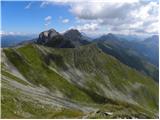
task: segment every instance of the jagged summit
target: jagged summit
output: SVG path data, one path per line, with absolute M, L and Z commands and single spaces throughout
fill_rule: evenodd
M 40 44 L 45 45 L 51 47 L 57 47 L 70 48 L 77 47 L 83 45 L 89 44 L 88 39 L 89 38 L 87 38 L 81 34 L 78 30 L 74 29 L 69 30 L 67 31 L 63 34 L 58 33 L 55 29 L 51 28 L 53 29 L 50 29 L 46 31 L 41 32 L 39 35 L 38 40 L 37 38 L 37 43 Z
M 39 34 L 39 37 L 37 41 L 39 43 L 44 43 L 49 42 L 47 41 L 51 39 L 55 36 L 60 35 L 56 30 L 52 28 L 53 29 L 47 30 L 49 31 L 44 31 Z
M 69 30 L 64 33 L 64 37 L 67 39 L 68 39 L 72 42 L 74 42 L 72 43 L 76 46 L 79 46 L 89 44 L 88 38 L 84 36 L 76 29 L 71 29 Z
M 42 32 L 39 34 L 39 38 L 37 39 L 37 43 L 40 44 L 51 47 L 62 48 L 73 48 L 74 46 L 71 42 L 63 37 L 63 35 L 62 35 L 56 31 L 56 30 L 52 28 L 53 29 L 51 29 L 47 31 Z
M 78 41 L 82 39 L 82 35 L 78 30 L 74 29 L 71 29 L 69 30 L 64 33 L 64 37 L 66 37 L 66 38 L 71 40 L 74 41 Z
M 82 34 L 76 29 L 71 29 L 67 31 L 63 34 L 66 35 L 71 35 L 78 36 L 82 36 Z

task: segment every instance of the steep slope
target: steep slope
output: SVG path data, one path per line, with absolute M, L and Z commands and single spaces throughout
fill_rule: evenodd
M 145 48 L 143 51 L 142 49 L 140 53 L 139 51 L 138 53 L 138 48 L 143 48 L 145 47 L 140 47 L 142 43 L 139 43 L 124 41 L 117 38 L 112 34 L 108 34 L 110 35 L 103 36 L 99 38 L 95 41 L 99 47 L 101 49 L 106 53 L 111 55 L 115 57 L 123 63 L 139 71 L 144 74 L 149 76 L 153 78 L 154 80 L 159 81 L 159 72 L 158 67 L 157 67 L 151 63 L 150 62 L 149 60 L 144 57 L 141 53 L 144 51 L 149 53 L 150 51 L 150 49 Z M 158 56 L 158 53 L 157 55 L 158 49 L 157 52 L 153 54 L 155 54 Z M 136 51 L 136 45 L 137 47 L 138 45 L 137 49 Z M 154 57 L 156 55 L 152 56 Z
M 54 48 L 33 44 L 29 44 L 20 47 L 3 49 L 2 64 L 2 118 L 135 118 L 156 118 L 158 111 L 158 84 L 156 83 L 150 78 L 141 74 L 135 70 L 130 68 L 123 64 L 113 57 L 104 53 L 93 44 L 75 48 Z
M 139 54 L 143 56 L 149 61 L 153 64 L 157 66 L 158 68 L 159 64 L 159 37 L 158 35 L 154 35 L 150 37 L 141 42 L 138 43 L 140 44 L 134 47 L 133 45 L 133 49 L 135 49 Z
M 149 46 L 152 47 L 156 47 L 156 50 L 159 45 L 159 36 L 158 35 L 154 35 L 152 36 L 147 38 L 143 41 L 142 42 L 142 43 L 147 45 L 149 48 Z
M 119 46 L 120 46 L 126 49 L 126 50 L 130 50 L 131 51 L 135 53 L 133 54 L 135 54 L 142 57 L 142 58 L 146 60 L 152 64 L 158 66 L 159 62 L 158 57 L 159 59 L 158 55 L 159 49 L 158 51 L 159 45 L 159 37 L 158 35 L 154 35 L 145 39 L 146 40 L 140 41 L 127 41 L 122 38 L 120 38 L 113 34 L 109 33 L 110 34 L 104 35 L 94 40 L 98 42 L 102 41 L 101 42 L 107 41 L 106 42 L 119 44 Z
M 142 35 L 135 35 L 137 34 L 133 35 L 129 35 L 131 34 L 126 35 L 122 34 L 115 34 L 117 38 L 118 37 L 120 39 L 126 40 L 129 41 L 134 41 L 139 42 L 144 40 L 145 38 L 146 40 L 146 36 Z

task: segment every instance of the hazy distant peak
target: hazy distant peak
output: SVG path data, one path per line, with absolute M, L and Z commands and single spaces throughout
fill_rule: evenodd
M 97 39 L 102 41 L 109 40 L 119 40 L 119 38 L 115 35 L 111 33 L 107 33 L 109 34 L 102 35 L 99 39 L 98 37 Z
M 151 38 L 159 40 L 159 36 L 157 35 L 152 35 Z
M 106 35 L 111 36 L 116 36 L 112 33 L 109 33 Z

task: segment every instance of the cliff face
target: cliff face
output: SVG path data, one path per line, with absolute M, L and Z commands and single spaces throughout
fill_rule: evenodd
M 69 40 L 64 38 L 63 36 L 53 29 L 50 29 L 50 30 L 42 32 L 39 34 L 39 38 L 38 38 L 36 43 L 41 44 L 39 45 L 44 45 L 49 47 L 64 48 L 73 48 L 74 46 L 74 44 Z

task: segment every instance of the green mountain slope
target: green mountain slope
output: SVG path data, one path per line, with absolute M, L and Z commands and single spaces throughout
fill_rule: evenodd
M 157 67 L 154 65 L 150 63 L 141 55 L 137 54 L 138 53 L 133 50 L 135 49 L 125 47 L 128 46 L 129 46 L 133 44 L 134 43 L 130 43 L 126 41 L 111 40 L 107 40 L 105 41 L 96 41 L 97 44 L 100 49 L 102 49 L 102 51 L 115 57 L 123 63 L 137 70 L 145 75 L 152 77 L 154 80 L 158 82 L 159 80 L 159 72 L 158 67 Z M 142 48 L 141 51 L 143 51 Z
M 84 46 L 76 48 L 52 48 L 34 44 L 30 44 L 26 45 L 13 48 L 7 48 L 2 50 L 2 60 L 1 64 L 2 68 L 2 118 L 153 118 L 157 117 L 158 111 L 158 84 L 154 80 L 123 64 L 113 57 L 104 53 L 94 44 Z

